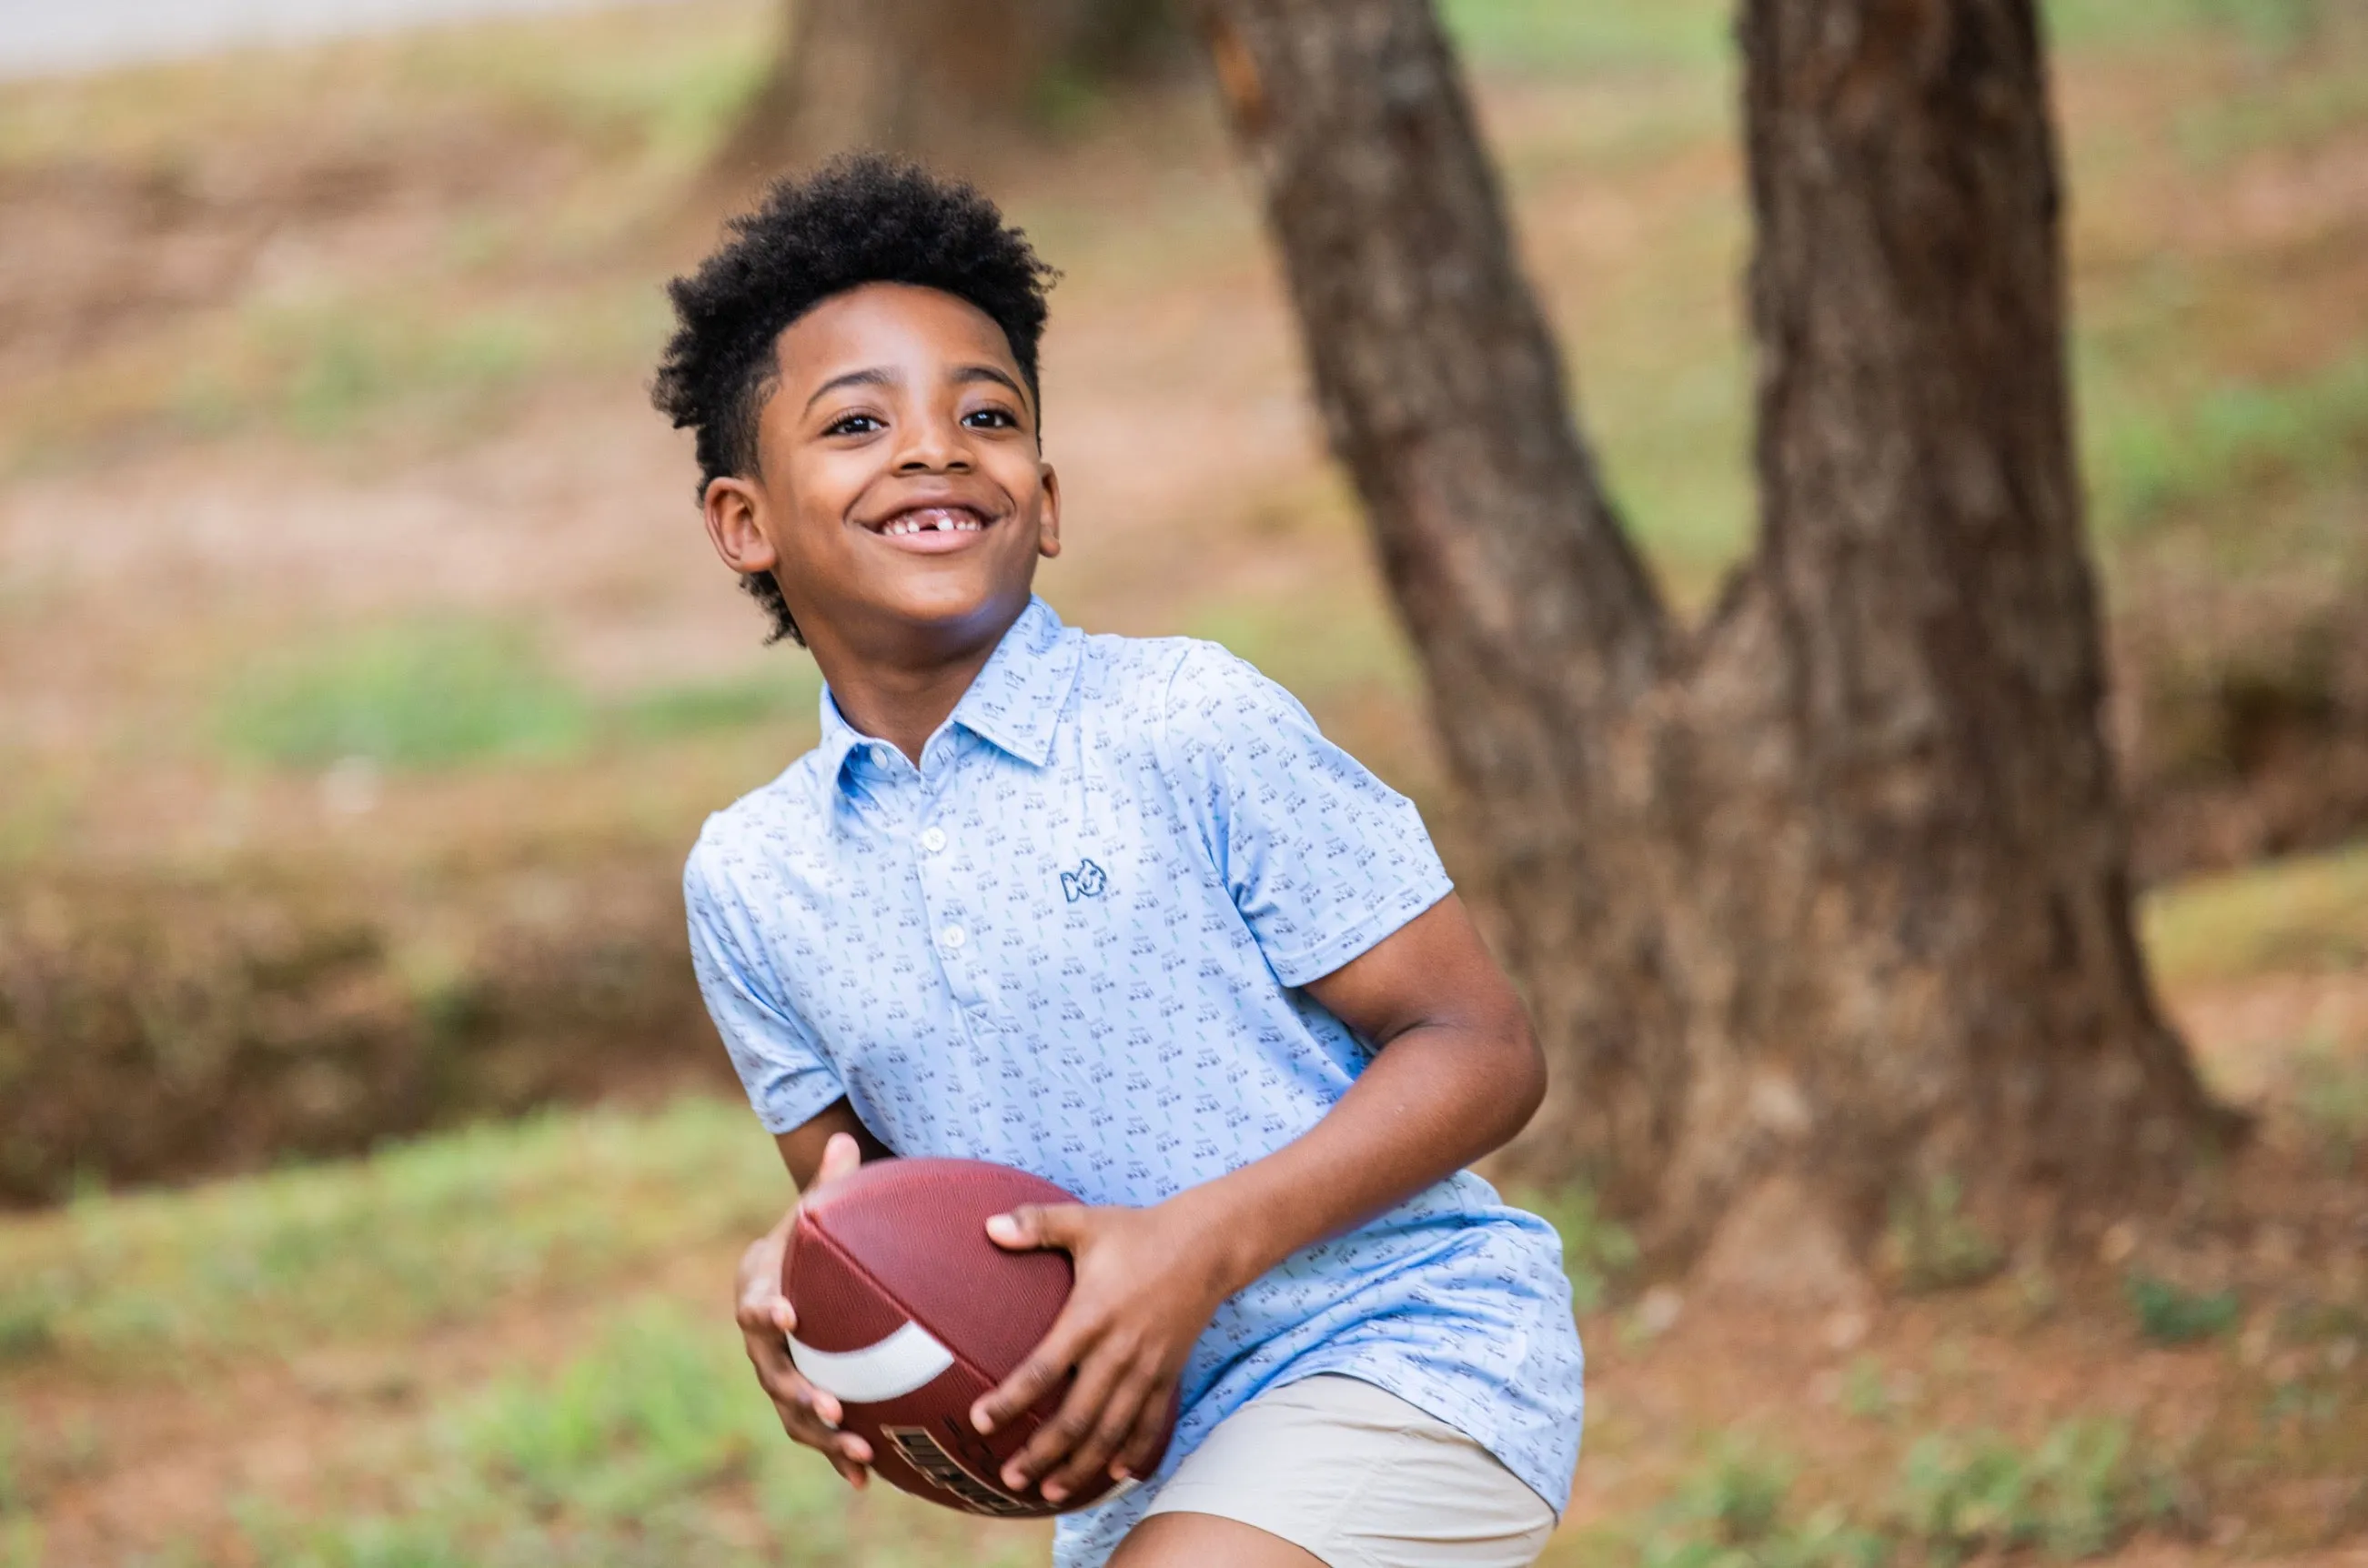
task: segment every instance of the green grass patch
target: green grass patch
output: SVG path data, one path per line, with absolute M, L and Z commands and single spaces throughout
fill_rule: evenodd
M 1042 1560 L 1042 1528 L 984 1526 L 879 1486 L 854 1496 L 817 1457 L 789 1443 L 751 1378 L 728 1319 L 698 1320 L 663 1304 L 644 1303 L 619 1314 L 583 1352 L 549 1375 L 513 1377 L 441 1405 L 392 1450 L 355 1456 L 358 1479 L 399 1499 L 391 1511 L 293 1507 L 253 1498 L 241 1509 L 245 1549 L 263 1568 L 404 1568 L 492 1563 L 516 1568 L 640 1568 L 692 1562 L 722 1568 L 794 1563 L 800 1568 L 916 1568 L 954 1562 L 1000 1568 Z
M 2368 118 L 2368 74 L 2356 69 L 2281 82 L 2277 91 L 2205 101 L 2181 111 L 2175 125 L 2178 142 L 2183 155 L 2197 166 L 2209 169 L 2261 152 L 2308 148 L 2347 131 Z
M 706 4 L 642 9 L 643 13 L 499 22 L 421 32 L 405 40 L 398 69 L 412 90 L 429 95 L 457 94 L 552 117 L 576 134 L 605 143 L 625 143 L 673 166 L 692 167 L 727 135 L 760 84 L 769 62 L 780 6 Z
M 1935 1433 L 1918 1439 L 1902 1458 L 1886 1496 L 1859 1505 L 1831 1499 L 1805 1506 L 1795 1494 L 1801 1465 L 1759 1443 L 1728 1435 L 1676 1487 L 1668 1502 L 1631 1528 L 1610 1531 L 1578 1560 L 1659 1568 L 1876 1568 L 1893 1562 L 1937 1567 L 2034 1551 L 2061 1562 L 2105 1555 L 2143 1525 L 2168 1511 L 2169 1483 L 2135 1457 L 2128 1426 L 2108 1419 L 2078 1419 L 2060 1424 L 2028 1449 L 1992 1433 Z
M 2323 1041 L 2309 1042 L 2296 1058 L 2294 1096 L 2296 1109 L 2332 1165 L 2345 1172 L 2357 1172 L 2362 1149 L 2368 1149 L 2368 1061 L 2340 1054 Z
M 1443 18 L 1457 45 L 1474 62 L 1494 66 L 1588 71 L 1683 68 L 1720 62 L 1732 51 L 1733 8 L 1720 0 L 1655 0 L 1650 4 L 1583 5 L 1563 0 L 1443 0 Z
M 738 678 L 661 687 L 629 697 L 619 703 L 615 716 L 625 735 L 633 740 L 656 740 L 813 717 L 823 687 L 819 673 L 810 660 L 795 659 L 781 666 Z
M 459 620 L 436 620 L 374 631 L 323 648 L 291 652 L 261 663 L 235 680 L 219 702 L 215 729 L 223 749 L 242 759 L 280 767 L 318 767 L 350 757 L 392 768 L 431 768 L 480 760 L 563 756 L 580 750 L 593 733 L 592 706 L 552 668 L 528 635 L 515 627 Z
M 1962 1187 L 1953 1176 L 1942 1175 L 1893 1199 L 1882 1248 L 1887 1268 L 1907 1290 L 1919 1292 L 1962 1288 L 1989 1278 L 2004 1265 L 2003 1250 L 1962 1210 Z
M 2043 10 L 2052 43 L 2060 48 L 2125 51 L 2191 40 L 2199 33 L 2232 35 L 2259 49 L 2290 50 L 2314 37 L 2332 12 L 2331 0 L 2044 0 Z
M 427 396 L 462 400 L 526 380 L 546 358 L 553 324 L 518 311 L 483 312 L 423 324 L 344 309 L 268 323 L 264 329 L 286 368 L 278 379 L 279 413 L 285 426 L 310 437 L 345 435 L 364 415 L 401 398 Z M 227 422 L 231 412 L 200 394 L 196 403 L 201 419 Z
M 553 666 L 527 629 L 501 622 L 443 618 L 375 628 L 259 659 L 227 682 L 216 699 L 212 733 L 222 750 L 238 760 L 277 767 L 311 768 L 356 760 L 390 770 L 426 771 L 485 763 L 574 759 L 598 744 L 638 744 L 809 718 L 822 689 L 819 675 L 809 660 L 769 661 L 762 670 L 715 680 L 657 687 L 600 701 L 585 693 Z
M 2227 981 L 2267 972 L 2353 970 L 2368 963 L 2368 841 L 2326 854 L 2291 858 L 2164 887 L 2146 895 L 2141 910 L 2146 948 L 2159 976 L 2172 983 Z
M 1705 1461 L 1681 1482 L 1670 1500 L 1633 1530 L 1618 1532 L 1605 1561 L 1639 1564 L 1643 1568 L 1875 1568 L 1890 1559 L 1890 1543 L 1875 1532 L 1851 1523 L 1843 1508 L 1828 1505 L 1800 1515 L 1793 1501 L 1797 1465 L 1752 1443 L 1731 1437 L 1721 1440 Z
M 1983 1554 L 2035 1549 L 2061 1561 L 2106 1553 L 2153 1512 L 2148 1488 L 2132 1461 L 2129 1429 L 2116 1421 L 2070 1421 L 2052 1430 L 2034 1449 L 2025 1450 L 1996 1436 L 1930 1436 L 1912 1446 L 1904 1461 L 1891 1516 L 1892 1532 L 1920 1548 L 1929 1562 L 1950 1565 Z
M 1591 1188 L 1579 1184 L 1549 1192 L 1527 1192 L 1511 1195 L 1510 1201 L 1545 1219 L 1561 1236 L 1565 1271 L 1572 1288 L 1575 1310 L 1582 1314 L 1597 1311 L 1638 1259 L 1638 1249 L 1631 1233 L 1603 1213 Z
M 488 301 L 453 299 L 447 276 L 356 290 L 301 305 L 252 306 L 186 352 L 193 366 L 178 378 L 119 390 L 117 416 L 135 417 L 148 399 L 169 424 L 193 435 L 218 436 L 262 425 L 315 441 L 337 441 L 408 423 L 457 437 L 472 437 L 529 391 L 563 372 L 609 374 L 651 359 L 666 326 L 664 303 L 655 288 L 637 280 L 568 289 L 523 290 Z M 445 237 L 445 274 L 492 268 L 524 242 L 495 215 L 473 210 L 454 218 Z
M 2203 392 L 2184 406 L 2168 410 L 2136 388 L 2117 391 L 2100 375 L 2087 426 L 2085 465 L 2092 488 L 2098 529 L 2108 538 L 2133 533 L 2173 513 L 2230 503 L 2246 491 L 2277 480 L 2317 485 L 2340 479 L 2368 461 L 2368 353 L 2354 353 L 2308 377 L 2285 384 L 2227 382 Z
M 1315 613 L 1302 598 L 1286 601 L 1237 599 L 1199 609 L 1188 621 L 1186 634 L 1219 643 L 1286 687 L 1312 706 L 1363 687 L 1406 694 L 1418 689 L 1419 667 L 1388 608 L 1376 598 L 1359 594 L 1352 601 L 1346 594 L 1323 604 Z
M 518 1294 L 626 1278 L 687 1248 L 753 1236 L 777 1219 L 791 1192 L 770 1143 L 740 1104 L 688 1097 L 658 1115 L 551 1114 L 423 1139 L 359 1161 L 301 1168 L 181 1192 L 79 1200 L 62 1212 L 0 1227 L 0 1317 L 42 1325 L 19 1349 L 101 1369 L 149 1372 L 189 1361 L 312 1348 L 326 1342 L 416 1334 L 438 1324 L 470 1321 Z
M 2145 1272 L 2133 1272 L 2124 1279 L 2124 1294 L 2144 1336 L 2157 1344 L 2180 1345 L 2218 1337 L 2235 1327 L 2242 1314 L 2241 1300 L 2234 1290 L 2192 1291 Z

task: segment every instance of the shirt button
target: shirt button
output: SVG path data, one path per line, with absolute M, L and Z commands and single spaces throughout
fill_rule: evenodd
M 942 851 L 947 843 L 947 835 L 941 828 L 932 825 L 921 835 L 921 843 L 926 851 L 934 854 Z
M 950 950 L 961 949 L 966 939 L 966 933 L 962 926 L 955 924 L 947 926 L 939 934 L 939 939 L 942 946 Z

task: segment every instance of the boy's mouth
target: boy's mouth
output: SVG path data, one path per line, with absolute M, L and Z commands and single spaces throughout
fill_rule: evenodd
M 903 548 L 933 552 L 960 548 L 992 527 L 992 519 L 968 506 L 941 504 L 909 508 L 891 515 L 870 526 L 871 531 L 894 541 Z

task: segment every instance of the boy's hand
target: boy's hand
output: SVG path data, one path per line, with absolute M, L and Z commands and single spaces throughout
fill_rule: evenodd
M 872 1452 L 862 1437 L 836 1429 L 843 1413 L 839 1402 L 803 1379 L 789 1358 L 785 1337 L 795 1329 L 795 1316 L 780 1290 L 786 1241 L 798 1211 L 794 1205 L 775 1227 L 746 1250 L 737 1275 L 737 1314 L 747 1355 L 787 1433 L 794 1440 L 822 1451 L 848 1482 L 860 1488 L 868 1483 Z M 815 1178 L 806 1188 L 806 1195 L 856 1168 L 861 1156 L 856 1138 L 841 1132 L 829 1140 Z
M 1076 1272 L 1072 1295 L 1043 1341 L 1002 1384 L 973 1406 L 973 1423 L 987 1433 L 1034 1404 L 1075 1369 L 1076 1380 L 1055 1415 L 1003 1469 L 1003 1483 L 1019 1493 L 1042 1476 L 1042 1495 L 1056 1504 L 1102 1472 L 1125 1480 L 1148 1464 L 1191 1347 L 1232 1289 L 1213 1227 L 1174 1202 L 1147 1209 L 1073 1205 L 1027 1206 L 987 1221 L 989 1238 L 1009 1250 L 1056 1249 L 1071 1253 Z

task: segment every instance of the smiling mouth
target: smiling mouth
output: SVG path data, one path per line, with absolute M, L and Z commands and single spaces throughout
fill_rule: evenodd
M 936 506 L 915 508 L 895 514 L 874 526 L 873 531 L 888 537 L 904 537 L 939 533 L 975 533 L 983 531 L 990 521 L 971 507 L 957 506 Z

